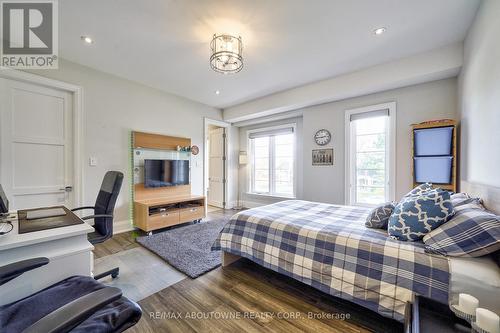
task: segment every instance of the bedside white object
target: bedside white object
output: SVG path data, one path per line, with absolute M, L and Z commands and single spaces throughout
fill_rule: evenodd
M 482 308 L 476 308 L 476 320 L 475 325 L 479 328 L 487 332 L 492 333 L 500 333 L 500 320 L 499 316 L 495 313 L 489 310 Z
M 478 299 L 473 296 L 468 294 L 460 293 L 459 295 L 459 299 L 458 310 L 470 315 L 474 315 L 477 308 L 478 308 L 479 304 L 479 303 Z

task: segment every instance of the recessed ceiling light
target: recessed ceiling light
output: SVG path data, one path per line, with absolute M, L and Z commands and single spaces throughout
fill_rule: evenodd
M 216 95 L 219 95 L 220 93 L 219 89 L 218 91 L 217 89 L 215 92 Z
M 88 36 L 81 36 L 81 40 L 88 44 L 92 44 L 94 42 L 92 38 Z
M 385 27 L 382 27 L 375 29 L 374 32 L 375 35 L 380 35 L 386 32 L 387 28 Z

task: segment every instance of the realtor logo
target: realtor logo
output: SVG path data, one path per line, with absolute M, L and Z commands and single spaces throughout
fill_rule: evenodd
M 58 64 L 58 45 L 57 4 L 57 0 L 43 0 L 38 1 L 1 1 L 1 35 L 2 39 L 1 46 L 1 66 L 26 69 L 27 68 L 38 68 L 42 69 L 57 68 Z

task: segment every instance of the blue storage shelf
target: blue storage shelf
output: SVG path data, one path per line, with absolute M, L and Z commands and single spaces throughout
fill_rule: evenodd
M 459 163 L 456 154 L 457 135 L 456 130 L 457 122 L 452 119 L 441 119 L 439 120 L 427 121 L 412 125 L 412 134 L 413 154 L 412 158 L 413 185 L 416 186 L 422 183 L 429 182 L 434 184 L 443 189 L 451 191 L 457 191 L 456 173 Z

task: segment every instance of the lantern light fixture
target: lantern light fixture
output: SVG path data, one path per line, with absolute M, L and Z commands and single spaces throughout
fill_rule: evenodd
M 243 67 L 243 61 L 242 52 L 243 46 L 241 37 L 236 37 L 231 35 L 225 34 L 218 35 L 214 34 L 213 38 L 210 45 L 211 49 L 210 65 L 213 70 L 217 72 L 226 74 L 239 72 Z

